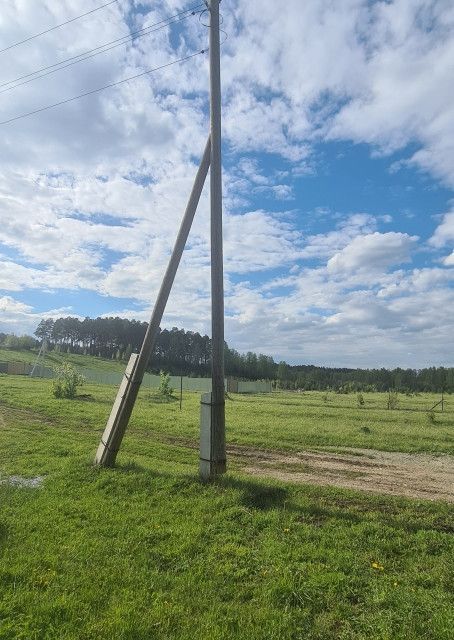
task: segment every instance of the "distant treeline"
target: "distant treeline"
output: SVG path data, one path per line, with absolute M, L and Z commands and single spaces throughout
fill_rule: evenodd
M 276 363 L 272 357 L 251 352 L 241 354 L 225 345 L 225 375 L 245 379 L 265 379 L 275 381 L 276 387 L 286 389 L 317 390 L 330 390 L 340 393 L 360 391 L 387 391 L 391 389 L 404 393 L 454 391 L 454 368 L 434 367 L 423 369 L 356 369 L 320 367 L 312 365 L 291 366 L 284 362 Z M 38 340 L 28 336 L 19 337 L 0 333 L 0 344 L 13 349 L 30 349 L 36 347 L 45 339 L 50 350 L 83 354 L 127 361 L 132 351 L 139 351 L 148 323 L 114 317 L 79 320 L 73 317 L 42 320 L 34 333 Z M 208 336 L 174 327 L 170 330 L 164 329 L 160 331 L 150 367 L 151 371 L 165 370 L 174 375 L 210 376 L 211 367 L 211 341 Z
M 47 341 L 49 348 L 65 352 L 90 355 L 121 360 L 128 360 L 131 353 L 140 350 L 148 323 L 116 317 L 91 319 L 87 317 L 83 321 L 73 317 L 42 320 L 34 333 L 38 339 Z M 160 331 L 150 363 L 150 370 L 157 371 L 164 369 L 174 375 L 210 376 L 211 371 L 211 340 L 208 336 L 174 327 L 170 330 L 164 329 Z M 243 355 L 225 345 L 225 363 L 226 375 L 248 379 L 274 379 L 278 366 L 271 357 L 250 352 Z
M 434 367 L 422 369 L 406 369 L 398 368 L 390 370 L 384 368 L 378 369 L 364 369 L 330 368 L 307 365 L 290 366 L 285 363 L 279 363 L 277 379 L 282 380 L 281 387 L 292 389 L 319 390 L 331 390 L 341 393 L 345 393 L 361 391 L 382 391 L 394 390 L 404 393 L 429 392 L 439 392 L 444 391 L 450 393 L 454 392 L 454 368 Z

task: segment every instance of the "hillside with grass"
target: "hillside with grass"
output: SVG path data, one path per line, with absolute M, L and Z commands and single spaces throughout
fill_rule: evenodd
M 56 351 L 46 352 L 43 360 L 39 362 L 50 368 L 60 365 L 64 362 L 68 362 L 80 369 L 89 369 L 101 372 L 123 372 L 126 366 L 125 362 L 94 356 L 66 353 Z M 0 348 L 0 362 L 24 362 L 33 365 L 38 357 L 38 350 L 16 350 Z

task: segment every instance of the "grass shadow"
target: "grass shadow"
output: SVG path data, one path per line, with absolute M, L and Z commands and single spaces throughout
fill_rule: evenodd
M 147 401 L 152 403 L 155 404 L 173 404 L 177 402 L 179 402 L 179 398 L 175 396 L 170 396 L 168 397 L 156 394 L 157 395 L 151 394 L 146 398 Z
M 75 400 L 83 402 L 96 402 L 96 400 L 93 396 L 92 394 L 79 394 L 75 396 L 74 400 Z
M 151 471 L 150 469 L 134 461 L 130 460 L 125 462 L 117 463 L 113 468 L 122 473 L 145 473 L 154 476 L 168 475 Z
M 291 515 L 295 522 L 315 527 L 336 526 L 336 521 L 351 525 L 356 525 L 366 522 L 378 522 L 398 530 L 402 530 L 412 534 L 422 530 L 429 531 L 438 531 L 449 534 L 454 533 L 454 525 L 451 512 L 433 519 L 429 515 L 433 505 L 420 505 L 421 512 L 417 518 L 406 513 L 407 501 L 399 498 L 382 500 L 368 496 L 360 496 L 353 492 L 344 490 L 340 491 L 324 488 L 307 487 L 308 491 L 304 491 L 304 501 L 300 500 L 299 492 L 302 488 L 288 487 L 262 480 L 251 480 L 235 475 L 219 476 L 211 481 L 202 481 L 196 473 L 184 473 L 176 475 L 171 472 L 153 470 L 129 460 L 113 467 L 121 478 L 133 473 L 138 475 L 135 488 L 139 491 L 146 487 L 153 491 L 153 482 L 166 479 L 172 481 L 171 493 L 184 494 L 186 490 L 201 484 L 238 491 L 238 503 L 248 509 L 262 511 L 281 510 Z M 109 485 L 115 486 L 114 477 L 109 473 Z
M 230 476 L 224 476 L 212 482 L 228 488 L 236 489 L 241 491 L 241 496 L 240 501 L 244 507 L 262 510 L 267 510 L 286 507 L 288 506 L 289 490 L 283 486 L 269 485 L 262 483 Z
M 6 526 L 2 523 L 0 523 L 0 553 L 1 555 L 6 548 L 6 539 L 7 541 L 8 531 Z
M 284 488 L 276 487 L 270 487 L 250 486 L 245 489 L 242 499 L 244 506 L 263 510 L 267 510 L 275 508 L 283 507 L 287 501 L 288 497 L 288 493 Z

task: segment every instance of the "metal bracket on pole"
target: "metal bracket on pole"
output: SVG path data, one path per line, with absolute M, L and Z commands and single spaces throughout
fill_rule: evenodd
M 140 354 L 132 354 L 128 364 L 95 458 L 95 463 L 104 466 L 113 466 L 133 409 L 139 389 L 159 332 L 159 327 L 174 280 L 190 230 L 208 171 L 211 157 L 211 137 L 209 137 L 203 155 L 174 247 L 153 311 L 141 349 Z

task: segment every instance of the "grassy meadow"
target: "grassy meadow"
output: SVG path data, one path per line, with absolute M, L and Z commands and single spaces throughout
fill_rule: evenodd
M 56 400 L 50 393 L 51 381 L 0 375 L 0 639 L 23 640 L 259 639 L 268 640 L 324 639 L 451 639 L 454 625 L 454 540 L 454 510 L 450 504 L 392 497 L 307 485 L 295 485 L 247 477 L 233 463 L 228 474 L 210 485 L 198 481 L 199 395 L 186 392 L 181 413 L 177 401 L 162 405 L 148 392 L 142 390 L 115 469 L 95 469 L 91 463 L 117 389 L 110 386 L 86 385 L 75 400 Z M 448 395 L 445 413 L 427 414 L 439 396 L 399 396 L 399 410 L 387 410 L 385 394 L 364 394 L 365 406 L 359 408 L 356 396 L 311 392 L 232 397 L 226 404 L 228 442 L 291 451 L 329 447 L 358 447 L 407 452 L 453 453 L 454 400 Z M 20 486 L 20 478 L 42 478 L 39 487 Z
M 59 352 L 54 350 L 50 352 L 46 352 L 40 363 L 47 367 L 51 368 L 60 365 L 64 362 L 69 362 L 76 367 L 89 369 L 101 372 L 123 372 L 125 368 L 125 363 L 120 361 L 101 358 L 94 356 Z M 38 355 L 38 351 L 16 350 L 8 349 L 0 347 L 0 362 L 23 362 L 33 365 L 36 361 Z

